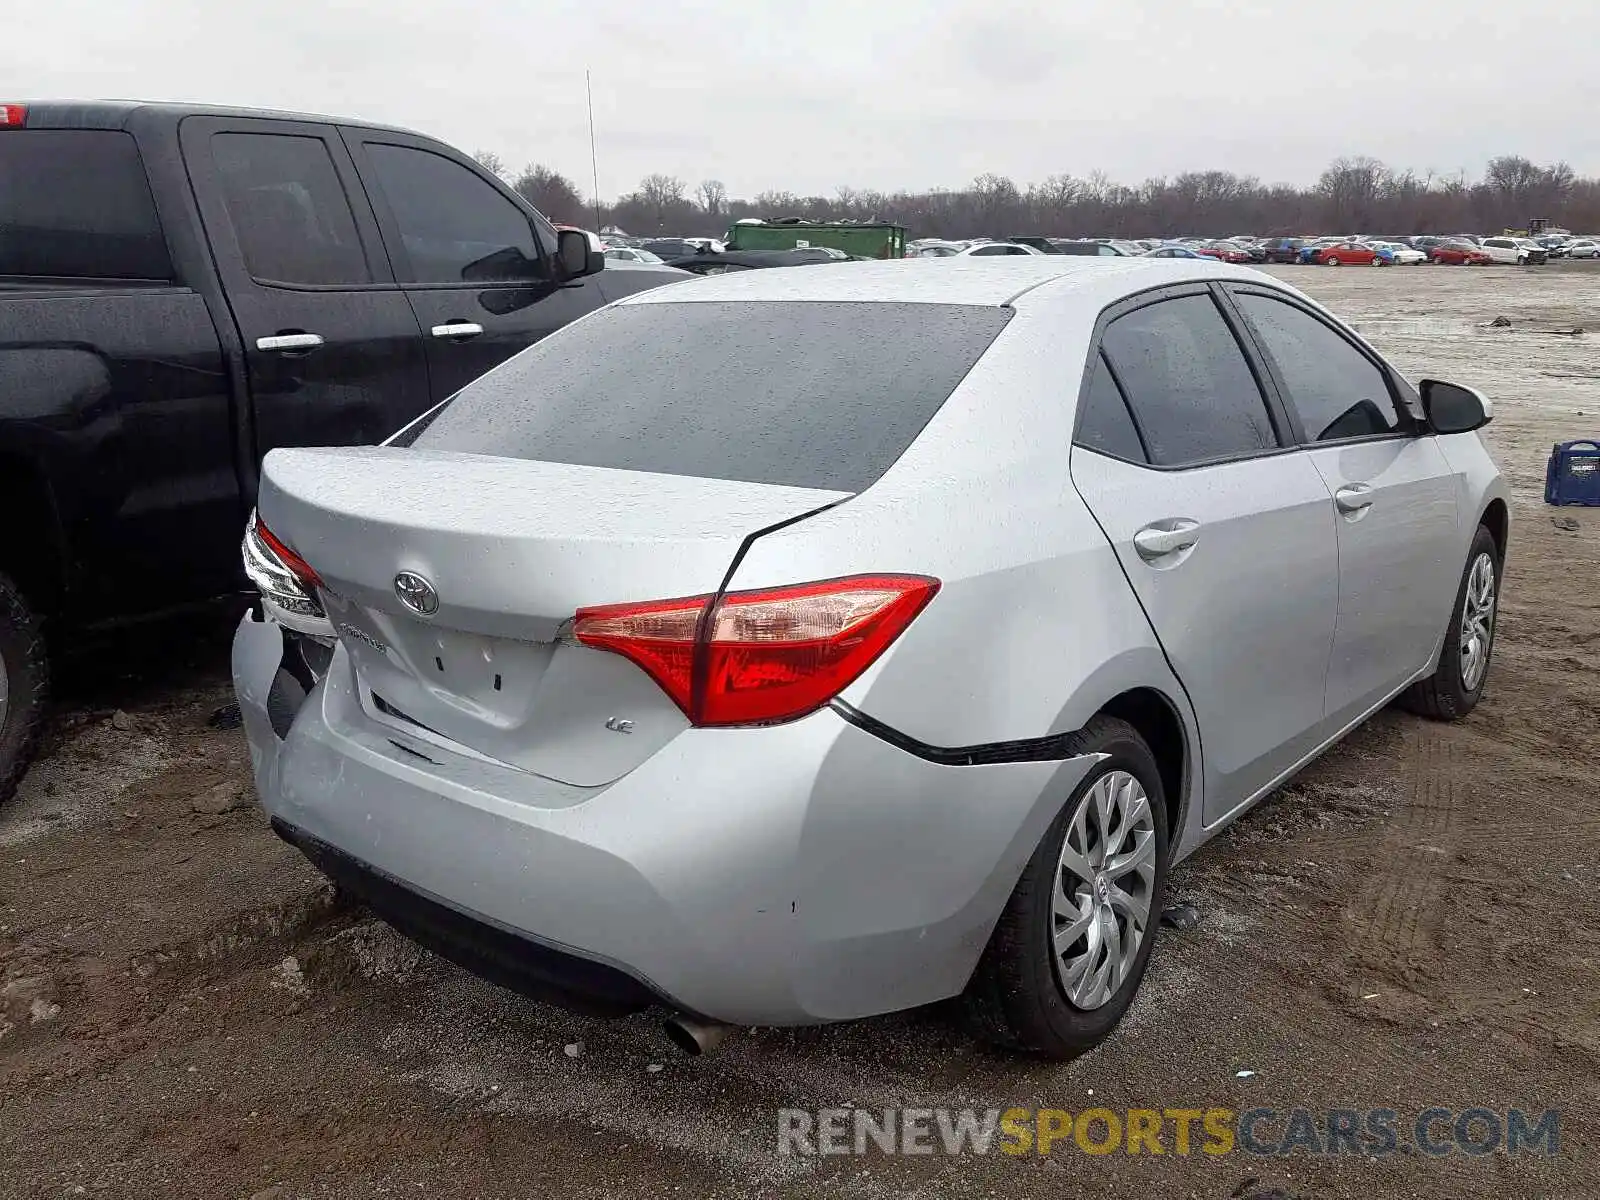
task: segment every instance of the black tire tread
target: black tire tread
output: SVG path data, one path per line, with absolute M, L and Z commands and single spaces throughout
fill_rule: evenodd
M 963 997 L 972 1032 L 998 1048 L 1025 1053 L 1044 1053 L 1046 1048 L 1027 1030 L 1045 1027 L 1048 1022 L 1039 998 L 1024 977 L 1023 966 L 1026 961 L 1024 919 L 1038 887 L 1054 883 L 1051 879 L 1025 869 L 1000 917 Z M 1066 740 L 1067 756 L 1092 752 L 1109 741 L 1122 740 L 1146 744 L 1135 727 L 1121 719 L 1100 715 Z
M 41 622 L 28 606 L 21 592 L 7 576 L 0 574 L 0 637 L 7 645 L 6 661 L 11 665 L 10 698 L 6 728 L 0 728 L 0 805 L 14 795 L 37 750 L 44 727 L 44 719 L 50 691 L 49 659 Z
M 1466 573 L 1483 549 L 1487 549 L 1494 557 L 1496 566 L 1495 581 L 1497 592 L 1502 585 L 1503 563 L 1492 534 L 1486 526 L 1480 525 L 1472 543 L 1447 625 L 1445 649 L 1441 650 L 1440 662 L 1433 673 L 1408 687 L 1397 699 L 1397 704 L 1404 710 L 1427 719 L 1443 722 L 1452 722 L 1464 718 L 1476 704 L 1476 699 L 1468 699 L 1462 691 L 1454 659 L 1447 661 L 1449 641 L 1458 621 L 1466 585 Z M 1490 662 L 1492 666 L 1493 645 L 1491 641 Z M 1486 671 L 1480 692 L 1488 677 Z

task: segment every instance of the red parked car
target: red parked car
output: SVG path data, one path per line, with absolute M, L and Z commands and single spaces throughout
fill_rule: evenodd
M 1480 249 L 1468 243 L 1444 243 L 1431 248 L 1431 257 L 1434 264 L 1451 265 L 1490 265 L 1493 261 L 1492 257 Z
M 1200 256 L 1216 259 L 1228 263 L 1249 263 L 1253 260 L 1251 254 L 1236 243 L 1220 241 L 1195 248 L 1195 253 Z
M 1380 265 L 1383 261 L 1376 250 L 1371 247 L 1355 243 L 1340 243 L 1320 248 L 1314 255 L 1313 261 L 1320 265 L 1334 266 L 1347 265 Z

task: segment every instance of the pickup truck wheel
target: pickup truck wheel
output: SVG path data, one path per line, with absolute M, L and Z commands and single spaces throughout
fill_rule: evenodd
M 11 580 L 0 573 L 0 804 L 10 799 L 35 753 L 42 728 L 49 687 L 48 659 L 39 621 Z

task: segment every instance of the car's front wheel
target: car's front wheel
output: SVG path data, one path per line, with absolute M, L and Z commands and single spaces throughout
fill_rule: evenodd
M 966 994 L 979 1033 L 996 1044 L 1064 1060 L 1087 1051 L 1108 1036 L 1128 1009 L 1146 970 L 1162 908 L 1168 850 L 1166 802 L 1155 758 L 1137 730 L 1122 720 L 1100 717 L 1074 736 L 1073 755 L 1103 755 L 1069 797 L 1027 864 L 993 932 Z
M 1480 700 L 1486 683 L 1495 637 L 1499 588 L 1502 565 L 1497 545 L 1487 527 L 1478 527 L 1460 583 L 1435 673 L 1411 686 L 1399 697 L 1401 706 L 1417 714 L 1439 720 L 1457 720 L 1467 715 Z
M 40 736 L 49 688 L 48 660 L 39 620 L 26 603 L 19 589 L 4 575 L 0 573 L 0 804 L 11 798 L 29 764 Z

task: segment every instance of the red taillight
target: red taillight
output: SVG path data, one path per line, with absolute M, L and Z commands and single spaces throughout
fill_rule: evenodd
M 255 533 L 262 540 L 309 592 L 322 587 L 323 583 L 318 574 L 305 560 L 286 544 L 279 539 L 267 526 L 258 519 L 254 526 Z
M 583 644 L 621 654 L 648 672 L 696 725 L 766 724 L 794 719 L 821 707 L 851 683 L 897 638 L 939 590 L 937 579 L 910 575 L 862 575 L 814 583 L 726 594 L 708 615 L 712 595 L 579 609 L 574 622 L 574 637 Z
M 17 104 L 0 104 L 0 129 L 21 127 L 25 125 L 26 121 L 27 110 L 25 106 Z

